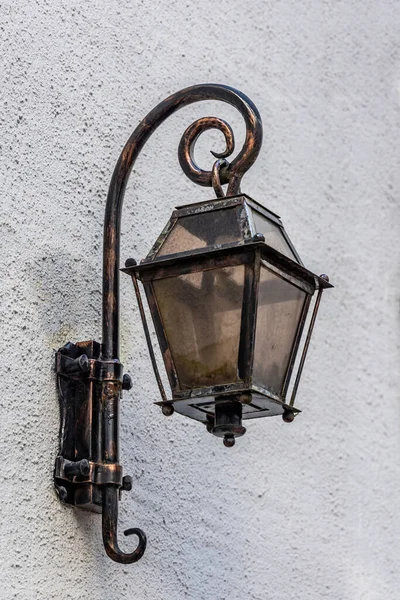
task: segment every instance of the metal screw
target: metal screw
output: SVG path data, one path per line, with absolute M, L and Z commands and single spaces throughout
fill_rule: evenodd
M 252 238 L 252 241 L 255 242 L 265 242 L 265 237 L 264 235 L 260 233 L 256 233 Z
M 162 407 L 162 412 L 166 417 L 173 415 L 173 414 L 175 410 L 173 405 L 171 404 L 164 404 Z
M 131 258 L 130 258 L 125 261 L 125 267 L 127 268 L 132 267 L 137 265 L 137 261 L 135 259 Z
M 295 415 L 293 411 L 285 410 L 283 414 L 282 413 L 282 418 L 285 423 L 290 423 L 294 421 Z
M 122 480 L 122 484 L 121 489 L 125 491 L 131 491 L 132 489 L 132 477 L 127 475 L 128 476 L 124 476 Z
M 131 389 L 133 385 L 132 379 L 130 375 L 128 374 L 124 374 L 123 376 L 122 385 L 122 389 L 127 391 Z
M 235 440 L 234 436 L 230 435 L 225 435 L 223 441 L 224 446 L 228 448 L 230 448 L 234 446 L 235 444 Z
M 88 476 L 90 472 L 90 464 L 88 460 L 86 459 L 82 459 L 79 463 L 80 474 L 84 476 Z

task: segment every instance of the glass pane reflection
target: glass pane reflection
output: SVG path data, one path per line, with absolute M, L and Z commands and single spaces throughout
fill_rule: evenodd
M 155 295 L 168 342 L 176 368 L 181 389 L 205 387 L 239 381 L 237 370 L 244 283 L 244 264 L 239 266 L 220 268 L 181 275 L 153 281 Z
M 306 292 L 293 285 L 263 266 L 261 266 L 259 297 L 257 316 L 254 363 L 253 372 L 253 380 L 255 384 L 266 388 L 273 393 L 280 396 L 298 326 L 306 297 Z

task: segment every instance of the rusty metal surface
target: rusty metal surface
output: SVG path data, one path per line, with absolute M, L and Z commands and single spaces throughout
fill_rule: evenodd
M 117 562 L 128 563 L 137 561 L 143 554 L 146 544 L 144 533 L 140 530 L 129 530 L 137 533 L 139 537 L 139 544 L 136 550 L 127 554 L 120 551 L 117 541 L 118 496 L 121 490 L 130 490 L 129 476 L 123 477 L 122 468 L 119 462 L 119 405 L 122 389 L 129 389 L 131 384 L 129 376 L 123 374 L 123 365 L 118 361 L 102 360 L 99 343 L 92 341 L 75 344 L 67 344 L 56 353 L 56 368 L 60 399 L 61 420 L 60 425 L 60 450 L 55 462 L 54 479 L 56 490 L 62 502 L 79 508 L 95 512 L 103 512 L 103 538 L 107 554 Z
M 286 396 L 307 316 L 311 298 L 315 291 L 331 286 L 326 277 L 318 277 L 300 264 L 266 244 L 262 235 L 256 234 L 251 238 L 221 246 L 181 252 L 177 254 L 144 261 L 139 265 L 131 265 L 124 269 L 136 281 L 137 276 L 143 282 L 172 392 L 172 399 L 167 401 L 164 395 L 160 404 L 168 414 L 173 409 L 180 413 L 209 425 L 212 418 L 212 411 L 204 411 L 204 403 L 214 407 L 216 396 L 237 397 L 247 393 L 251 399 L 255 393 L 261 401 L 257 403 L 251 402 L 252 410 L 246 409 L 244 418 L 248 419 L 285 413 L 284 421 L 290 422 L 294 413 L 299 411 L 292 404 L 286 404 Z M 186 390 L 181 387 L 152 283 L 156 280 L 225 267 L 232 267 L 238 265 L 245 265 L 245 269 L 240 336 L 237 370 L 241 382 L 227 381 L 207 388 Z M 298 287 L 306 293 L 305 300 L 290 353 L 287 369 L 279 395 L 274 395 L 270 390 L 255 385 L 252 376 L 254 360 L 255 333 L 260 282 L 260 268 L 261 264 L 294 286 Z M 174 214 L 178 219 L 180 211 L 190 212 L 191 216 L 212 210 L 221 210 L 228 209 L 236 202 L 243 205 L 245 221 L 246 217 L 245 207 L 248 201 L 243 196 L 200 203 L 195 208 L 185 207 L 177 210 Z M 242 228 L 248 236 L 253 232 L 249 229 Z
M 230 87 L 216 84 L 204 84 L 184 89 L 164 100 L 147 115 L 131 135 L 120 156 L 111 179 L 105 213 L 103 259 L 103 297 L 102 346 L 93 341 L 74 344 L 67 344 L 57 352 L 56 365 L 60 397 L 61 422 L 60 431 L 60 451 L 56 461 L 54 479 L 60 499 L 65 503 L 98 512 L 103 511 L 103 540 L 107 554 L 115 561 L 125 563 L 135 562 L 142 556 L 146 546 L 146 538 L 141 530 L 127 530 L 125 534 L 137 533 L 140 543 L 134 552 L 125 555 L 119 548 L 117 540 L 118 490 L 130 488 L 126 478 L 122 478 L 122 469 L 119 464 L 119 405 L 122 389 L 128 389 L 130 384 L 119 361 L 119 278 L 121 217 L 123 200 L 127 182 L 135 161 L 148 139 L 161 123 L 180 108 L 199 101 L 214 99 L 228 103 L 236 107 L 245 119 L 246 137 L 243 148 L 230 164 L 224 159 L 234 151 L 234 139 L 231 127 L 220 119 L 209 117 L 198 120 L 184 132 L 179 148 L 179 160 L 186 175 L 193 181 L 201 185 L 218 187 L 222 196 L 222 184 L 228 183 L 228 194 L 239 194 L 241 179 L 257 158 L 262 142 L 261 118 L 255 106 L 244 94 Z M 220 129 L 226 138 L 226 150 L 221 154 L 214 154 L 218 160 L 212 171 L 204 171 L 195 164 L 193 154 L 195 144 L 200 134 L 209 129 Z M 163 400 L 166 399 L 156 365 L 154 365 Z M 139 293 L 138 298 L 142 319 L 144 314 Z M 151 292 L 145 291 L 152 303 Z M 169 354 L 164 348 L 166 361 Z M 173 410 L 171 406 L 165 412 Z
M 251 391 L 243 389 L 242 391 L 238 390 L 234 394 L 232 389 L 225 394 L 226 398 L 233 397 L 242 404 L 242 419 L 245 420 L 282 415 L 287 409 L 297 414 L 301 411 L 296 407 L 290 405 L 275 398 L 265 395 L 257 386 L 253 386 Z M 213 425 L 213 421 L 215 412 L 215 401 L 213 396 L 204 396 L 170 401 L 166 404 L 159 402 L 154 403 L 160 407 L 169 406 L 173 406 L 175 412 L 200 422 L 206 425 L 209 424 Z M 246 397 L 249 394 L 250 398 L 250 403 Z M 218 396 L 220 399 L 224 394 Z

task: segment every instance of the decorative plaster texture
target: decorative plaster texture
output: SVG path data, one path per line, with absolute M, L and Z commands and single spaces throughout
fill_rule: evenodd
M 399 317 L 400 74 L 399 3 L 394 0 L 307 1 L 151 2 L 122 0 L 5 2 L 1 4 L 2 68 L 1 153 L 2 207 L 0 224 L 3 271 L 1 290 L 2 347 L 1 442 L 1 599 L 6 600 L 90 599 L 191 600 L 395 600 L 399 599 L 400 511 Z M 53 370 L 53 350 L 69 340 L 100 339 L 102 221 L 108 183 L 120 150 L 138 121 L 161 99 L 184 86 L 207 81 L 228 83 L 252 97 L 263 117 L 266 138 L 260 157 L 243 182 L 243 190 L 279 213 L 309 268 L 330 274 L 336 288 L 325 295 L 298 400 L 303 412 L 290 426 L 277 419 L 250 421 L 247 435 L 230 451 L 197 424 L 176 416 L 166 420 L 152 404 L 158 395 L 130 282 L 122 278 L 122 360 L 135 381 L 122 406 L 122 461 L 126 472 L 134 476 L 134 490 L 121 501 L 121 526 L 140 526 L 148 533 L 148 551 L 138 564 L 126 567 L 111 562 L 102 551 L 100 517 L 61 507 L 52 489 L 52 466 L 57 451 L 58 407 Z M 234 109 L 211 102 L 183 109 L 158 130 L 136 165 L 127 193 L 123 219 L 123 257 L 143 257 L 177 203 L 210 198 L 210 190 L 196 188 L 180 171 L 175 151 L 182 132 L 195 118 L 210 114 L 227 118 L 243 140 L 243 126 Z M 205 134 L 198 154 L 203 165 L 211 165 L 208 149 L 221 147 L 221 137 Z M 120 540 L 130 550 L 132 540 Z

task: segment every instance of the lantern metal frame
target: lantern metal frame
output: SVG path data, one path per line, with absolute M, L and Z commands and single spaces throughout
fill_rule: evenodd
M 119 462 L 119 407 L 123 390 L 129 390 L 132 385 L 130 376 L 123 373 L 123 366 L 119 360 L 119 314 L 120 294 L 119 285 L 121 221 L 123 201 L 128 180 L 135 162 L 145 144 L 160 124 L 180 108 L 199 101 L 216 100 L 228 103 L 237 108 L 245 121 L 246 135 L 243 147 L 230 163 L 226 159 L 234 151 L 234 137 L 231 127 L 222 119 L 211 117 L 199 119 L 186 129 L 180 142 L 178 155 L 183 172 L 198 185 L 213 187 L 218 198 L 224 195 L 222 185 L 228 184 L 227 197 L 240 197 L 240 180 L 257 158 L 262 144 L 262 124 L 258 110 L 248 97 L 231 87 L 217 84 L 202 84 L 183 89 L 158 104 L 138 125 L 122 150 L 111 180 L 107 199 L 104 222 L 102 321 L 102 344 L 93 340 L 65 344 L 56 354 L 56 369 L 60 403 L 60 449 L 55 463 L 54 484 L 60 500 L 65 504 L 102 514 L 103 543 L 107 554 L 114 561 L 125 564 L 134 563 L 142 557 L 146 547 L 146 535 L 138 528 L 125 530 L 125 535 L 135 534 L 139 540 L 137 547 L 130 553 L 123 552 L 118 545 L 117 531 L 118 521 L 118 503 L 121 492 L 132 488 L 132 478 L 122 475 L 122 468 Z M 284 259 L 254 236 L 249 242 L 220 248 L 206 256 L 194 253 L 181 258 L 180 269 L 188 261 L 192 270 L 198 260 L 231 264 L 237 259 L 248 258 L 250 249 L 260 256 L 267 252 L 269 259 L 283 265 Z M 201 133 L 210 129 L 218 129 L 225 136 L 226 148 L 222 153 L 213 153 L 217 160 L 210 171 L 203 170 L 194 161 L 193 152 L 195 144 Z M 138 293 L 136 274 L 145 277 L 148 266 L 146 262 L 132 270 L 135 289 Z M 138 295 L 140 312 L 145 325 L 146 339 L 150 343 L 150 337 L 141 300 Z M 159 269 L 164 268 L 175 259 L 169 257 L 159 263 Z M 170 404 L 163 395 L 163 412 L 167 415 Z M 300 263 L 296 268 L 305 278 L 308 273 Z M 150 355 L 155 366 L 154 351 L 149 343 Z M 195 207 L 183 209 L 189 213 L 197 211 Z M 133 260 L 127 263 L 128 272 L 133 266 Z M 249 274 L 247 287 L 254 285 Z M 325 283 L 320 281 L 319 298 Z M 227 203 L 238 200 L 229 198 L 221 201 Z M 155 367 L 159 385 L 161 380 Z
M 311 331 L 306 336 L 295 384 L 289 403 L 285 400 L 314 292 L 332 287 L 325 275 L 320 277 L 305 268 L 282 224 L 280 218 L 263 207 L 244 193 L 233 197 L 217 199 L 177 208 L 146 258 L 138 266 L 135 260 L 128 259 L 126 268 L 121 270 L 132 277 L 139 304 L 143 306 L 137 279 L 143 283 L 173 397 L 168 400 L 162 382 L 149 335 L 146 336 L 162 399 L 158 404 L 164 408 L 166 414 L 170 415 L 173 411 L 202 422 L 211 429 L 214 417 L 216 402 L 209 399 L 233 398 L 243 404 L 243 419 L 283 414 L 288 420 L 300 411 L 294 404 L 301 372 L 311 337 Z M 243 265 L 245 269 L 238 366 L 240 382 L 219 384 L 214 386 L 187 389 L 181 386 L 152 283 L 157 280 L 227 267 L 233 267 Z M 297 329 L 294 337 L 287 369 L 280 393 L 276 395 L 266 388 L 253 383 L 253 370 L 260 276 L 260 269 L 262 265 L 283 279 L 306 293 Z M 208 212 L 222 211 L 233 207 L 240 207 L 241 214 L 238 219 L 243 237 L 240 241 L 159 256 L 158 252 L 181 217 L 203 215 Z M 261 213 L 278 226 L 296 261 L 266 243 L 263 235 L 256 232 L 248 215 L 248 206 Z M 310 321 L 311 330 L 314 325 L 319 305 L 318 296 Z M 144 327 L 148 331 L 147 319 L 142 309 L 141 313 Z

